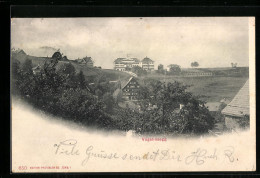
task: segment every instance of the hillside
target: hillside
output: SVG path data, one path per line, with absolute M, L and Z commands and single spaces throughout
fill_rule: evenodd
M 84 65 L 80 65 L 74 61 L 70 60 L 68 62 L 66 61 L 59 61 L 59 62 L 56 67 L 57 69 L 62 65 L 69 62 L 75 67 L 77 73 L 78 72 L 81 70 L 82 70 L 87 79 L 91 82 L 93 81 L 95 77 L 100 76 L 105 76 L 110 80 L 116 80 L 120 78 L 122 79 L 130 77 L 130 75 L 124 72 L 117 71 L 109 69 L 91 68 Z M 12 62 L 14 61 L 18 61 L 22 64 L 27 59 L 31 60 L 34 67 L 38 65 L 43 66 L 46 60 L 50 60 L 52 58 L 44 57 L 37 57 L 28 55 L 24 53 L 16 53 L 12 52 L 11 54 L 11 58 Z
M 189 89 L 187 90 L 193 93 L 193 94 L 202 96 L 201 99 L 208 102 L 219 102 L 221 99 L 226 98 L 230 100 L 234 99 L 233 98 L 239 90 L 244 84 L 248 78 L 243 76 L 239 77 L 229 76 L 220 76 L 198 77 L 183 77 L 167 76 L 160 75 L 156 76 L 148 76 L 147 79 L 153 79 L 168 83 L 168 82 L 172 82 L 176 81 L 181 83 L 185 85 L 190 85 Z

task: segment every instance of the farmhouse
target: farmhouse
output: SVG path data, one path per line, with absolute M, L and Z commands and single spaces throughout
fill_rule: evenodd
M 153 62 L 150 58 L 146 57 L 141 61 L 139 59 L 135 58 L 117 58 L 114 62 L 114 69 L 117 70 L 122 71 L 126 71 L 128 67 L 129 70 L 130 69 L 136 66 L 143 68 L 145 70 L 149 71 L 153 71 L 154 69 L 154 60 Z
M 117 90 L 113 93 L 113 97 L 117 100 L 119 100 L 121 98 L 127 101 L 128 100 L 137 101 L 139 96 L 140 85 L 134 77 L 132 77 L 127 80 L 119 81 L 119 86 Z
M 239 120 L 244 119 L 245 119 L 245 116 L 249 116 L 250 115 L 249 102 L 249 80 L 247 80 L 243 87 L 242 87 L 233 99 L 222 111 L 222 113 L 225 117 L 225 124 L 227 128 L 232 129 L 238 128 L 240 127 Z
M 81 65 L 86 65 L 88 67 L 93 67 L 94 65 L 94 63 L 91 57 L 86 57 L 88 56 L 85 57 L 81 59 L 77 59 L 76 61 Z

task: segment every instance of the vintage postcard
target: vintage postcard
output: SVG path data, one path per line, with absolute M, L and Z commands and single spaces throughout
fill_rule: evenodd
M 11 161 L 12 173 L 35 172 L 165 172 L 208 171 L 256 171 L 256 151 L 255 50 L 255 17 L 132 17 L 130 18 L 11 18 Z

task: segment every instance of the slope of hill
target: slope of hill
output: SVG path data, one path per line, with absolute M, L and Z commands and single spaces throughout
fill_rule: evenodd
M 63 61 L 59 61 L 58 65 L 57 63 L 57 68 L 58 68 L 62 65 L 69 62 L 75 67 L 77 73 L 78 72 L 81 70 L 82 70 L 84 74 L 90 81 L 90 82 L 94 80 L 94 78 L 101 75 L 106 77 L 110 80 L 116 80 L 120 78 L 123 79 L 129 77 L 130 77 L 130 75 L 124 72 L 117 71 L 109 69 L 104 69 L 88 67 L 85 65 L 80 65 L 77 63 L 71 60 L 67 62 Z M 24 53 L 16 53 L 12 52 L 11 55 L 11 60 L 14 61 L 19 61 L 21 64 L 25 62 L 26 59 L 28 59 L 32 61 L 33 68 L 34 67 L 38 65 L 43 66 L 46 60 L 50 60 L 52 58 L 44 57 L 37 57 L 28 55 Z

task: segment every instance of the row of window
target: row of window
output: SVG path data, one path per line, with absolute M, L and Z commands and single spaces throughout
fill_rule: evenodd
M 126 88 L 139 88 L 139 85 L 127 85 Z
M 212 73 L 187 73 L 186 75 L 198 76 L 205 75 L 212 75 Z
M 134 91 L 136 91 L 136 89 L 124 89 L 125 92 Z M 138 88 L 139 88 L 139 87 L 138 86 Z
M 129 96 L 129 99 L 132 100 L 137 99 L 137 97 L 133 96 Z
M 139 94 L 137 93 L 123 93 L 123 96 L 129 96 L 129 95 L 133 96 L 137 96 Z

